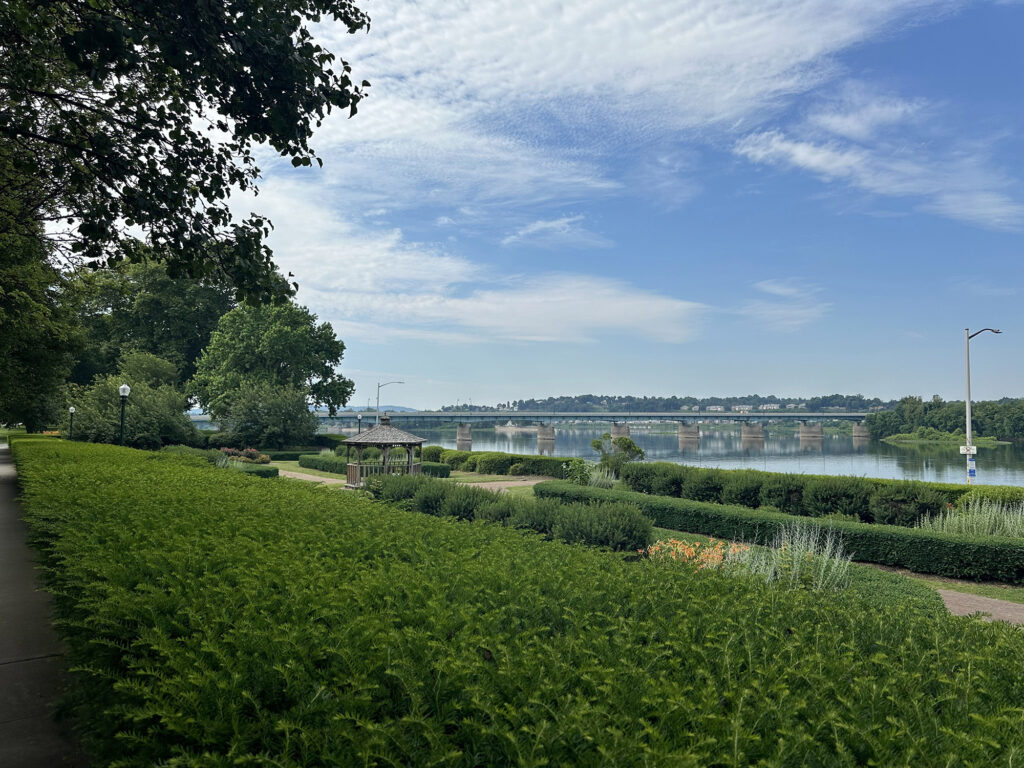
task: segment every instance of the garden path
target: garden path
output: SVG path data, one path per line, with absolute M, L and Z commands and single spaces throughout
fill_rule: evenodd
M 988 614 L 982 616 L 987 620 L 999 620 L 1019 625 L 1024 623 L 1024 605 L 1018 603 L 942 589 L 937 590 L 950 613 L 957 615 Z
M 0 692 L 0 765 L 22 768 L 57 768 L 61 766 L 83 766 L 88 764 L 81 752 L 62 732 L 52 717 L 52 710 L 61 690 L 63 648 L 52 625 L 49 595 L 40 588 L 34 554 L 26 544 L 27 528 L 16 500 L 16 475 L 8 446 L 0 443 Z
M 347 478 L 330 478 L 302 473 L 286 470 L 279 470 L 279 476 L 322 483 L 328 485 L 341 485 L 343 486 L 347 484 Z

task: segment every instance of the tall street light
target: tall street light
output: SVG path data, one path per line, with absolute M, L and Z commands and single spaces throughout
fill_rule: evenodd
M 74 406 L 69 406 L 69 413 L 70 417 L 68 438 L 69 440 L 73 439 L 73 420 L 76 410 Z
M 123 446 L 124 442 L 125 408 L 127 399 L 130 393 L 130 387 L 126 384 L 122 384 L 118 389 L 121 404 L 120 413 L 120 433 L 119 444 Z
M 357 419 L 358 429 L 357 434 L 361 434 L 362 421 L 362 417 L 363 418 L 361 413 L 357 413 Z
M 380 388 L 393 384 L 404 384 L 404 381 L 391 381 L 382 383 L 378 382 L 377 387 L 376 412 L 376 423 L 380 424 Z
M 961 452 L 966 454 L 967 466 L 967 484 L 973 484 L 976 476 L 976 468 L 975 457 L 978 448 L 972 445 L 972 429 L 970 375 L 970 350 L 969 345 L 970 339 L 984 332 L 988 331 L 1000 335 L 1000 330 L 988 328 L 981 329 L 973 334 L 969 332 L 969 328 L 965 328 L 966 391 L 966 445 L 961 447 Z

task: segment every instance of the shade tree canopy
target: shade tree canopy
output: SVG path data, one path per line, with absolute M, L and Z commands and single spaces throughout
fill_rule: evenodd
M 330 323 L 318 323 L 316 316 L 307 309 L 290 302 L 283 304 L 253 305 L 245 302 L 221 317 L 206 349 L 197 364 L 197 371 L 189 386 L 189 391 L 216 420 L 229 419 L 241 392 L 257 384 L 273 388 L 292 388 L 301 391 L 309 405 L 327 408 L 332 415 L 347 403 L 354 389 L 354 384 L 336 370 L 344 354 L 345 344 L 335 336 Z
M 172 277 L 166 266 L 150 248 L 137 243 L 134 249 L 144 260 L 137 263 L 121 262 L 108 270 L 80 270 L 69 282 L 66 300 L 73 308 L 83 332 L 83 339 L 71 377 L 73 383 L 89 384 L 95 376 L 115 372 L 120 357 L 130 351 L 146 352 L 169 361 L 180 373 L 181 384 L 195 374 L 195 365 L 220 317 L 235 306 L 232 287 L 225 282 L 209 278 Z

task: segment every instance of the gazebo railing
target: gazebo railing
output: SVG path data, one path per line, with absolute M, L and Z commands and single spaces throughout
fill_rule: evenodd
M 380 463 L 351 463 L 347 464 L 347 480 L 350 485 L 361 485 L 367 477 L 382 475 L 422 474 L 422 462 L 414 462 L 410 468 L 407 462 L 398 462 L 385 466 Z

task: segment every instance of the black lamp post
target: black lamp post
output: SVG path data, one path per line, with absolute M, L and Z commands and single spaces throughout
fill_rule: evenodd
M 69 427 L 68 440 L 73 439 L 73 420 L 76 410 L 74 406 L 70 406 L 69 409 L 70 418 Z
M 362 413 L 357 413 L 357 418 L 358 430 L 357 434 L 361 434 L 362 417 Z
M 130 387 L 126 384 L 122 384 L 118 389 L 121 404 L 120 415 L 120 435 L 119 444 L 123 446 L 124 442 L 125 409 L 127 399 L 130 393 Z

